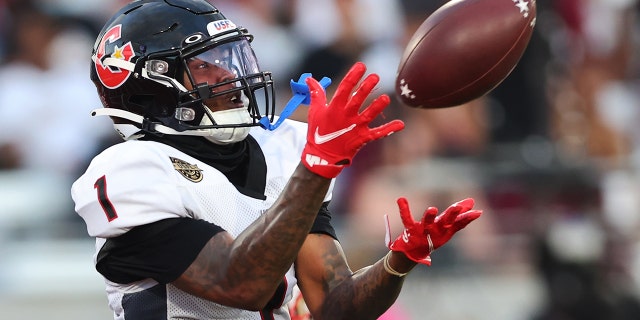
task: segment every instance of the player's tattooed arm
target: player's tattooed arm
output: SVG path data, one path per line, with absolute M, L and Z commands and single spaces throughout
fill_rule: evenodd
M 388 309 L 396 300 L 402 287 L 404 278 L 392 275 L 385 271 L 382 259 L 374 264 L 354 272 L 350 270 L 340 244 L 326 235 L 309 235 L 302 248 L 296 263 L 297 278 L 306 303 L 314 319 L 376 319 Z M 395 270 L 404 273 L 409 271 L 417 264 L 400 254 L 390 254 L 390 263 Z
M 366 99 L 373 91 L 379 80 L 379 76 L 373 73 L 365 77 L 366 67 L 363 63 L 355 63 L 341 82 L 329 104 L 323 88 L 316 80 L 310 77 L 305 80 L 310 89 L 311 101 L 308 120 L 307 142 L 301 156 L 301 162 L 274 205 L 235 239 L 226 233 L 214 236 L 211 241 L 215 242 L 206 247 L 182 276 L 173 283 L 181 289 L 207 299 L 233 307 L 258 311 L 266 305 L 280 284 L 286 272 L 294 261 L 315 219 L 330 185 L 331 179 L 336 177 L 351 161 L 360 148 L 367 143 L 387 136 L 404 128 L 404 123 L 397 119 L 373 128 L 368 126 L 389 104 L 389 97 L 385 95 L 377 97 L 361 111 Z
M 234 239 L 228 232 L 222 232 L 213 237 L 201 251 L 197 258 L 173 284 L 183 290 L 212 301 L 229 306 L 250 310 L 261 310 L 267 304 L 282 281 L 286 272 L 292 265 L 300 248 L 309 232 L 330 185 L 331 180 L 312 173 L 303 166 L 299 165 L 275 204 L 257 220 Z

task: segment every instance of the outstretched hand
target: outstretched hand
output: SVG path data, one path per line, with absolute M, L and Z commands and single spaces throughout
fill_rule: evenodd
M 455 203 L 448 207 L 442 214 L 438 215 L 438 209 L 434 207 L 428 207 L 425 211 L 420 221 L 415 221 L 410 211 L 408 202 L 406 198 L 401 197 L 397 201 L 404 229 L 403 233 L 393 242 L 389 242 L 389 228 L 387 220 L 387 243 L 390 250 L 402 252 L 410 259 L 421 264 L 431 265 L 431 261 L 430 254 L 450 240 L 454 234 L 482 215 L 482 210 L 472 210 L 474 205 L 474 200 L 470 198 L 465 199 Z
M 317 80 L 310 77 L 305 80 L 311 91 L 311 100 L 308 119 L 307 143 L 302 155 L 302 162 L 310 171 L 327 178 L 335 178 L 343 168 L 351 164 L 352 159 L 361 147 L 369 142 L 387 136 L 404 128 L 404 123 L 400 120 L 395 120 L 374 128 L 369 128 L 369 124 L 390 104 L 390 98 L 384 94 L 373 100 L 363 111 L 359 112 L 365 100 L 371 93 L 379 81 L 379 76 L 375 74 L 369 74 L 358 87 L 358 84 L 366 72 L 366 66 L 359 61 L 349 71 L 339 85 L 331 102 L 327 104 L 325 92 Z

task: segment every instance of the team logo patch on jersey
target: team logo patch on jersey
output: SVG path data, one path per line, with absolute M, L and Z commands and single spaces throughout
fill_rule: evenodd
M 197 183 L 203 180 L 202 170 L 198 168 L 198 166 L 194 164 L 190 164 L 187 162 L 176 158 L 170 157 L 171 162 L 173 163 L 174 169 L 180 173 L 184 177 L 188 180 Z

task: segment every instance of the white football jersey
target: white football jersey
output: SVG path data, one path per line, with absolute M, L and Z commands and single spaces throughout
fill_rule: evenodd
M 96 252 L 94 262 L 106 239 L 123 235 L 132 228 L 170 218 L 188 218 L 205 220 L 221 227 L 234 236 L 240 233 L 271 206 L 282 191 L 300 160 L 300 156 L 306 141 L 306 124 L 287 119 L 276 131 L 267 131 L 256 127 L 251 129 L 251 135 L 259 143 L 267 165 L 265 199 L 253 198 L 240 193 L 222 172 L 166 144 L 149 141 L 129 141 L 112 146 L 94 158 L 86 171 L 73 185 L 71 190 L 76 212 L 85 220 L 89 235 L 96 238 Z M 265 314 L 227 307 L 193 296 L 168 284 L 160 287 L 166 291 L 166 319 L 264 319 Z M 126 284 L 113 283 L 105 278 L 109 302 L 115 319 L 126 320 L 122 304 L 124 299 L 135 297 L 135 293 L 157 290 L 158 283 L 151 278 Z M 292 267 L 286 275 L 286 290 L 281 307 L 267 318 L 280 319 L 290 319 L 286 304 L 291 298 L 293 288 L 297 284 Z M 330 201 L 333 182 L 324 200 Z

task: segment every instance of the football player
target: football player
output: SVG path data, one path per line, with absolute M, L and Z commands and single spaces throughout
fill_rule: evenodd
M 405 198 L 397 200 L 406 231 L 394 241 L 388 241 L 390 253 L 371 266 L 353 273 L 348 266 L 332 225 L 328 206 L 334 180 L 364 144 L 402 130 L 404 123 L 396 119 L 374 128 L 368 126 L 391 101 L 382 94 L 360 110 L 380 78 L 375 74 L 366 75 L 365 65 L 357 62 L 343 79 L 329 103 L 322 84 L 310 76 L 303 79 L 310 96 L 308 124 L 275 116 L 272 75 L 260 70 L 250 44 L 253 37 L 205 0 L 140 0 L 126 5 L 107 22 L 97 39 L 92 55 L 91 76 L 104 106 L 92 114 L 109 116 L 125 142 L 110 147 L 94 158 L 84 174 L 71 187 L 77 213 L 85 220 L 89 235 L 96 238 L 95 268 L 105 279 L 109 304 L 116 319 L 291 319 L 287 305 L 297 285 L 314 319 L 375 319 L 391 306 L 400 292 L 404 277 L 417 263 L 430 264 L 429 254 L 480 215 L 469 198 L 455 204 L 439 215 L 436 208 L 428 208 L 420 221 L 413 220 Z

